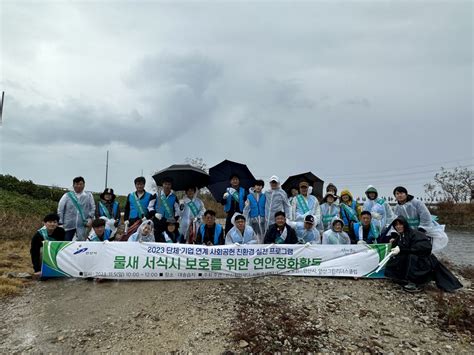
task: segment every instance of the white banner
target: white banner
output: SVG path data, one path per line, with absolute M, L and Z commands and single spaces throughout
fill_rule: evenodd
M 360 245 L 287 245 L 282 244 L 260 245 L 234 245 L 214 246 L 156 243 L 100 242 L 44 242 L 42 273 L 43 277 L 86 277 L 117 279 L 206 279 L 252 277 L 277 274 L 301 276 L 379 277 L 383 277 L 383 271 L 375 272 L 379 263 L 390 251 L 390 244 Z

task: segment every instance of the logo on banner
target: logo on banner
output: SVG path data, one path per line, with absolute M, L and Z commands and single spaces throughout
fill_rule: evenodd
M 81 248 L 81 245 L 79 245 L 78 250 L 77 250 L 72 254 L 77 255 L 87 251 L 88 249 L 87 247 Z

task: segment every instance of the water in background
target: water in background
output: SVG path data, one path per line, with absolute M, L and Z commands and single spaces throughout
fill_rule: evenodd
M 448 230 L 447 234 L 449 238 L 449 242 L 446 248 L 436 253 L 436 255 L 447 259 L 451 261 L 456 264 L 465 265 L 474 265 L 474 232 L 452 231 Z

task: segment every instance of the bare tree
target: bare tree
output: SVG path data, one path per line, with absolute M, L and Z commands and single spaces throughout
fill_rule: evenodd
M 431 201 L 434 201 L 435 197 L 439 194 L 440 194 L 440 191 L 439 191 L 434 183 L 428 183 L 424 185 L 425 191 L 424 189 L 425 193 Z
M 197 158 L 199 157 L 193 158 L 189 158 L 188 156 L 185 160 L 185 163 L 189 164 L 202 170 L 206 172 L 208 172 L 207 164 L 204 162 L 203 158 Z
M 440 172 L 434 175 L 434 180 L 441 190 L 446 200 L 455 202 L 455 203 L 468 201 L 471 193 L 471 190 L 474 189 L 474 171 L 466 168 L 462 168 L 458 167 L 451 170 L 446 169 L 442 167 Z

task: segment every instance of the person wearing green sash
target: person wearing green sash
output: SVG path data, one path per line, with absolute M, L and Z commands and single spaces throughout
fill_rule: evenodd
M 282 211 L 277 211 L 274 216 L 275 223 L 270 226 L 267 231 L 264 238 L 264 244 L 298 244 L 298 239 L 295 230 L 291 226 L 286 223 L 286 214 Z
M 361 209 L 357 202 L 354 199 L 350 191 L 346 189 L 341 191 L 339 208 L 340 206 L 340 217 L 343 221 L 344 225 L 343 229 L 346 233 L 350 231 L 351 224 L 359 222 L 360 215 Z
M 99 197 L 101 199 L 97 202 L 95 214 L 96 219 L 103 217 L 107 217 L 107 220 L 113 220 L 113 227 L 118 227 L 120 222 L 121 214 L 119 203 L 115 201 L 116 197 L 112 188 L 106 188 L 103 193 L 101 193 Z
M 161 239 L 162 234 L 166 229 L 168 219 L 179 219 L 179 205 L 177 197 L 172 189 L 172 179 L 165 177 L 163 180 L 162 186 L 152 197 L 148 206 L 148 218 L 153 218 L 154 224 L 154 231 L 156 240 Z
M 299 194 L 293 199 L 292 204 L 292 210 L 295 211 L 294 217 L 294 221 L 299 222 L 303 222 L 306 216 L 311 215 L 314 217 L 314 224 L 318 225 L 321 219 L 321 211 L 319 203 L 316 197 L 308 193 L 309 187 L 309 183 L 306 181 L 301 181 L 299 184 Z
M 65 238 L 65 233 L 64 229 L 58 226 L 59 221 L 59 217 L 56 213 L 52 213 L 45 216 L 43 220 L 43 227 L 36 232 L 33 237 L 31 243 L 30 253 L 34 271 L 36 277 L 42 276 L 41 275 L 42 253 L 43 241 L 63 241 Z
M 235 213 L 239 213 L 242 214 L 245 207 L 246 196 L 244 188 L 240 186 L 240 177 L 236 174 L 232 174 L 229 178 L 230 183 L 230 187 L 228 187 L 223 195 L 221 202 L 227 215 L 226 217 L 225 232 L 226 235 L 233 227 L 231 220 Z
M 338 197 L 330 192 L 325 195 L 322 201 L 321 208 L 321 221 L 317 227 L 321 234 L 325 231 L 331 228 L 331 223 L 335 216 L 339 216 L 340 212 L 340 208 L 336 203 Z
M 407 188 L 399 186 L 394 189 L 393 193 L 397 201 L 397 204 L 394 209 L 395 216 L 401 216 L 405 217 L 410 228 L 420 230 L 424 232 L 432 227 L 432 223 L 433 224 L 431 215 L 428 209 L 424 203 L 420 201 L 415 199 L 414 196 L 408 194 Z
M 197 197 L 197 189 L 194 187 L 188 187 L 185 191 L 186 196 L 184 198 L 180 203 L 179 209 L 180 211 L 180 232 L 188 243 L 193 243 L 193 241 L 196 237 L 205 211 L 205 207 L 203 201 Z
M 127 228 L 135 223 L 140 220 L 146 219 L 148 212 L 148 206 L 153 195 L 146 191 L 145 190 L 146 179 L 143 176 L 135 178 L 134 183 L 136 191 L 128 194 L 124 212 L 124 223 Z
M 64 229 L 66 233 L 65 240 L 70 241 L 75 237 L 76 240 L 81 241 L 85 240 L 87 233 L 87 229 L 90 228 L 95 215 L 95 204 L 94 199 L 91 193 L 84 191 L 85 185 L 85 181 L 83 177 L 77 177 L 73 179 L 73 191 L 66 192 L 60 199 L 57 212 L 60 218 L 59 223 Z

